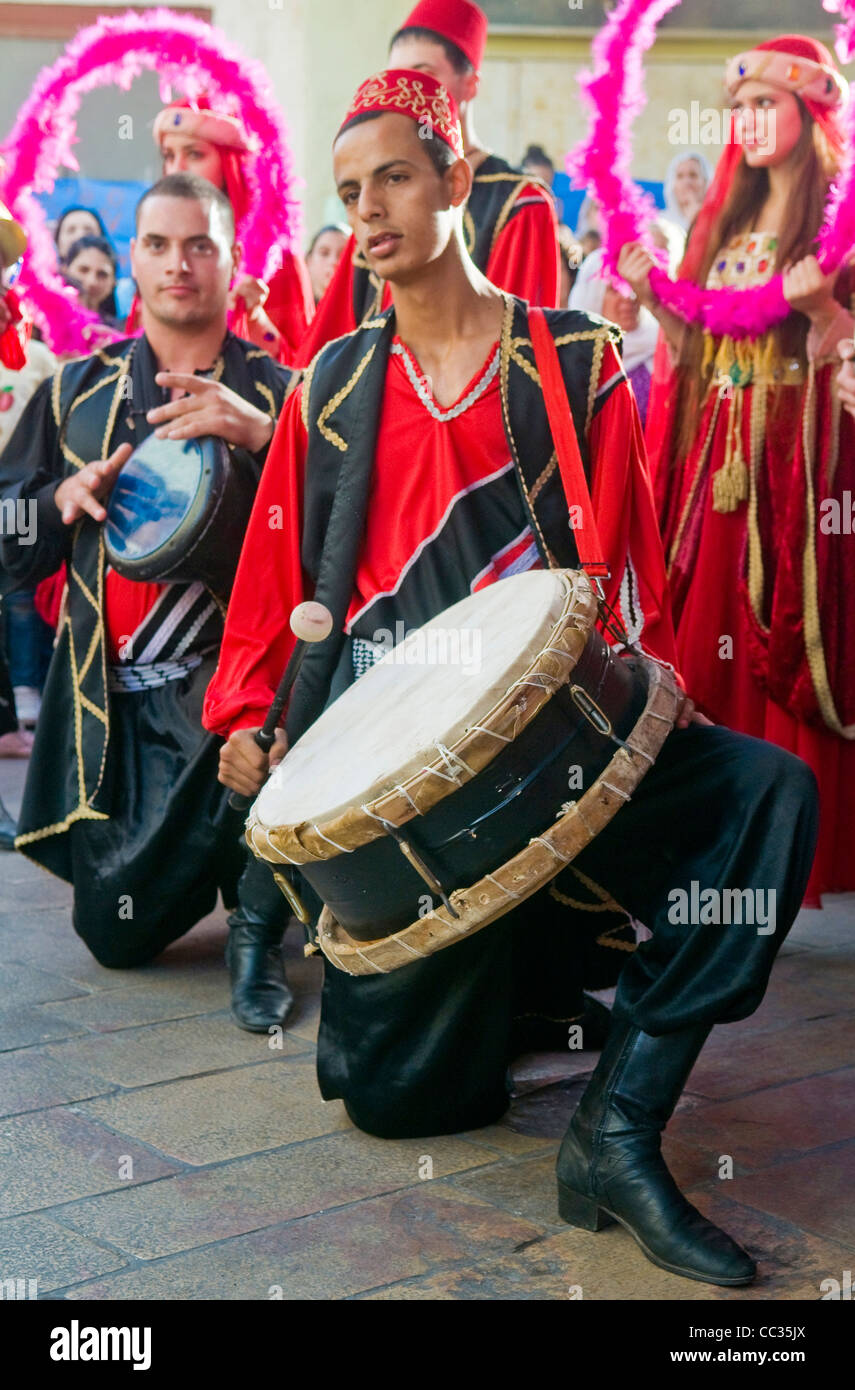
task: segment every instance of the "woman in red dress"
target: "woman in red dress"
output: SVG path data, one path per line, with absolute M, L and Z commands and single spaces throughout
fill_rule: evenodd
M 237 116 L 213 110 L 204 95 L 196 99 L 176 101 L 160 112 L 154 122 L 153 135 L 161 154 L 163 175 L 185 171 L 206 178 L 226 193 L 232 203 L 238 235 L 251 201 L 244 162 L 254 154 L 247 134 Z M 228 325 L 236 335 L 257 343 L 277 359 L 290 365 L 314 313 L 314 300 L 309 274 L 301 257 L 284 246 L 280 248 L 280 265 L 267 283 L 245 274 L 232 286 L 232 308 Z M 128 321 L 129 332 L 135 327 L 136 302 Z
M 790 315 L 771 332 L 737 340 L 689 327 L 663 307 L 649 287 L 650 257 L 637 243 L 624 247 L 618 268 L 664 328 L 648 421 L 648 444 L 653 464 L 677 629 L 679 668 L 698 705 L 717 722 L 776 743 L 807 760 L 819 780 L 822 812 L 821 834 L 806 902 L 819 907 L 821 893 L 855 889 L 855 560 L 851 500 L 855 495 L 855 424 L 841 409 L 835 386 L 838 340 L 852 337 L 848 272 L 825 277 L 814 256 L 828 188 L 842 164 L 845 84 L 823 44 L 798 36 L 784 36 L 733 59 L 727 70 L 735 138 L 726 149 L 690 238 L 680 277 L 708 287 L 756 287 L 782 270 Z

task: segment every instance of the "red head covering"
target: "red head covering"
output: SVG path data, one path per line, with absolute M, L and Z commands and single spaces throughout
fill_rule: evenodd
M 355 117 L 369 113 L 386 114 L 399 114 L 408 116 L 445 142 L 459 158 L 463 157 L 464 145 L 456 103 L 445 87 L 432 75 L 418 71 L 403 69 L 392 69 L 375 74 L 361 84 L 339 129 L 336 138 L 345 130 Z
M 680 267 L 679 278 L 695 280 L 703 261 L 712 229 L 726 200 L 737 168 L 743 156 L 742 147 L 731 130 L 730 140 L 719 161 L 714 177 L 693 227 L 685 257 Z M 819 41 L 799 35 L 786 35 L 756 45 L 755 51 L 769 51 L 783 53 L 795 59 L 805 59 L 828 67 L 837 75 L 837 69 L 830 51 Z M 802 100 L 814 122 L 821 127 L 834 154 L 840 159 L 845 149 L 845 132 L 841 117 L 841 105 L 820 104 L 803 94 Z M 743 80 L 751 80 L 751 72 L 747 70 Z
M 419 28 L 426 29 L 438 34 L 457 46 L 472 64 L 476 71 L 480 70 L 486 45 L 488 22 L 487 15 L 470 0 L 420 0 L 403 25 L 401 29 Z
M 187 136 L 194 136 L 216 146 L 223 170 L 224 190 L 232 205 L 236 227 L 243 221 L 249 206 L 250 198 L 243 167 L 243 156 L 250 151 L 250 143 L 239 119 L 231 115 L 215 111 L 207 97 L 203 95 L 193 100 L 182 99 L 172 103 L 159 114 L 154 123 L 154 138 L 159 147 L 164 135 L 174 131 Z M 180 117 L 180 123 L 170 116 Z

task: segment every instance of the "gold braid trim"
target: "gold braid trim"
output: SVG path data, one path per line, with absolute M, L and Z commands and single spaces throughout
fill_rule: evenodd
M 108 723 L 106 713 L 85 696 L 81 689 L 80 697 L 82 708 L 86 710 L 100 721 L 106 727 Z
M 54 373 L 52 381 L 51 398 L 52 411 L 55 425 L 58 427 L 61 419 L 60 402 L 63 367 L 61 367 L 58 371 Z
M 514 188 L 501 208 L 494 227 L 488 258 L 493 254 L 499 235 L 505 226 L 522 187 L 529 181 L 524 177 L 518 178 Z M 498 176 L 488 176 L 484 181 L 495 181 Z M 506 178 L 509 176 L 500 176 Z
M 542 489 L 554 472 L 557 466 L 557 455 L 554 450 L 548 463 L 541 473 L 531 489 L 530 496 L 532 502 L 534 502 Z
M 515 302 L 509 294 L 502 292 L 505 306 L 500 341 L 500 393 L 505 434 L 511 446 L 516 466 L 516 474 L 525 496 L 529 514 L 550 568 L 558 568 L 558 563 L 547 544 L 535 512 L 532 499 L 527 487 L 511 427 L 508 395 L 510 362 L 517 359 L 513 357 L 513 345 L 514 341 L 531 342 L 525 339 L 515 341 L 512 337 L 512 330 Z
M 271 420 L 275 423 L 277 416 L 275 400 L 271 388 L 262 382 L 254 382 L 255 388 L 265 401 L 267 405 L 267 410 Z
M 831 452 L 828 464 L 828 483 L 829 489 L 833 488 L 839 459 L 840 435 L 842 404 L 835 385 L 831 393 L 831 407 L 832 411 L 831 428 L 832 435 L 831 446 Z M 817 362 L 815 366 L 817 371 L 822 364 Z
M 471 257 L 477 240 L 477 233 L 472 215 L 467 206 L 464 210 L 464 239 L 467 251 Z
M 508 351 L 510 358 L 517 366 L 521 368 L 538 387 L 542 386 L 540 374 L 536 366 L 523 357 L 518 348 L 522 346 L 531 346 L 531 339 L 524 338 L 511 338 Z
M 620 336 L 617 332 L 606 325 L 595 329 L 561 335 L 554 340 L 556 348 L 563 346 L 572 342 L 598 340 L 609 341 L 615 344 Z
M 110 708 L 107 679 L 106 646 L 104 635 L 104 578 L 106 561 L 103 526 L 99 532 L 98 575 L 98 596 L 99 624 L 101 631 L 100 653 L 101 657 L 101 669 L 105 701 L 104 720 L 106 731 L 96 783 L 89 798 L 90 802 L 94 799 L 100 789 L 104 774 L 110 738 Z
M 334 430 L 328 427 L 326 423 L 329 418 L 350 394 L 363 374 L 374 355 L 376 343 L 369 349 L 344 387 L 332 397 L 320 411 L 317 421 L 317 427 L 322 436 L 342 452 L 346 452 L 348 446 L 346 441 Z
M 312 361 L 305 373 L 301 386 L 301 393 L 300 408 L 303 425 L 308 433 L 309 427 L 309 407 L 310 395 L 316 366 L 320 353 L 318 353 Z
M 381 318 L 366 320 L 355 329 L 328 341 L 318 350 L 308 366 L 301 374 L 302 395 L 301 400 L 301 415 L 304 426 L 308 432 L 310 426 L 309 412 L 311 391 L 317 365 L 322 354 L 333 345 L 367 329 L 380 328 L 384 327 L 387 320 Z
M 73 823 L 83 820 L 110 820 L 109 814 L 96 811 L 84 803 L 80 805 L 61 822 L 15 837 L 15 847 L 18 851 L 25 846 L 55 835 L 67 832 Z
M 68 624 L 69 648 L 73 702 L 75 747 L 78 775 L 78 791 L 79 805 L 84 805 L 86 801 L 85 780 L 82 746 L 82 709 L 80 697 L 80 691 L 72 625 L 69 617 Z M 74 567 L 70 565 L 71 573 L 75 574 Z
M 574 899 L 560 892 L 554 884 L 549 889 L 550 896 L 563 904 L 587 912 L 626 911 L 622 907 L 605 888 L 571 863 L 569 870 L 580 883 L 599 901 L 595 904 L 582 902 Z
M 595 338 L 591 371 L 589 379 L 589 386 L 586 413 L 585 432 L 587 437 L 590 430 L 597 393 L 599 387 L 602 362 L 607 337 L 600 331 Z
M 758 481 L 761 462 L 764 456 L 768 395 L 768 386 L 758 381 L 753 384 L 750 421 L 751 447 L 748 516 L 748 591 L 750 604 L 756 621 L 765 634 L 769 630 L 763 622 L 763 605 L 765 584 L 763 551 L 759 532 L 758 517 Z
M 606 890 L 574 865 L 568 866 L 573 875 L 600 901 L 594 904 L 582 902 L 560 892 L 554 884 L 550 886 L 549 892 L 552 897 L 563 905 L 589 913 L 615 912 L 622 913 L 628 922 L 629 915 L 619 902 Z M 595 938 L 595 944 L 602 947 L 631 953 L 635 951 L 637 943 L 620 940 L 616 934 L 626 929 L 626 921 L 607 929 Z
M 806 490 L 806 533 L 803 566 L 804 607 L 803 614 L 805 648 L 814 688 L 823 718 L 828 728 L 846 740 L 855 739 L 855 724 L 845 726 L 841 723 L 831 691 L 823 645 L 819 609 L 817 568 L 815 544 L 815 529 L 816 515 L 813 470 L 816 430 L 815 410 L 816 376 L 814 364 L 810 364 L 806 397 L 803 412 L 803 444 Z
M 668 575 L 670 576 L 696 496 L 701 477 L 707 462 L 721 407 L 722 397 L 720 392 L 717 397 L 703 445 L 701 449 L 689 492 L 681 514 L 675 537 L 668 556 Z
M 588 413 L 586 423 L 586 432 L 590 425 L 595 400 L 598 388 L 602 359 L 606 343 L 615 341 L 614 331 L 608 328 L 599 328 L 591 330 L 566 334 L 554 339 L 556 348 L 575 342 L 594 341 L 594 352 L 589 385 Z M 520 348 L 533 347 L 531 337 L 511 337 L 509 347 L 509 354 L 512 361 L 526 373 L 538 386 L 542 386 L 541 378 L 536 366 L 527 360 L 520 352 Z

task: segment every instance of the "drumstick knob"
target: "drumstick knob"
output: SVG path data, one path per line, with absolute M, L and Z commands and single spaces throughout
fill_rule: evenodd
M 289 617 L 290 627 L 298 639 L 262 728 L 255 734 L 255 743 L 267 754 L 275 741 L 275 731 L 300 669 L 307 646 L 324 640 L 329 636 L 333 626 L 333 616 L 324 605 L 313 601 L 306 601 L 296 606 Z M 234 809 L 245 811 L 250 805 L 253 799 L 233 791 L 228 802 Z
M 292 631 L 299 640 L 309 643 L 324 641 L 330 634 L 333 624 L 332 613 L 323 605 L 313 601 L 306 601 L 295 607 L 290 616 L 290 626 Z

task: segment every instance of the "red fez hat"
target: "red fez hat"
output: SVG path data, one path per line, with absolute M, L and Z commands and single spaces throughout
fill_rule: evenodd
M 476 71 L 480 70 L 486 46 L 488 19 L 483 10 L 469 0 L 420 0 L 401 29 L 422 28 L 437 33 L 458 47 L 472 64 Z
M 385 114 L 400 114 L 408 116 L 445 142 L 459 158 L 463 157 L 464 145 L 456 103 L 446 88 L 433 76 L 425 72 L 403 69 L 394 69 L 377 73 L 361 84 L 339 129 L 336 139 L 357 116 L 370 113 Z

